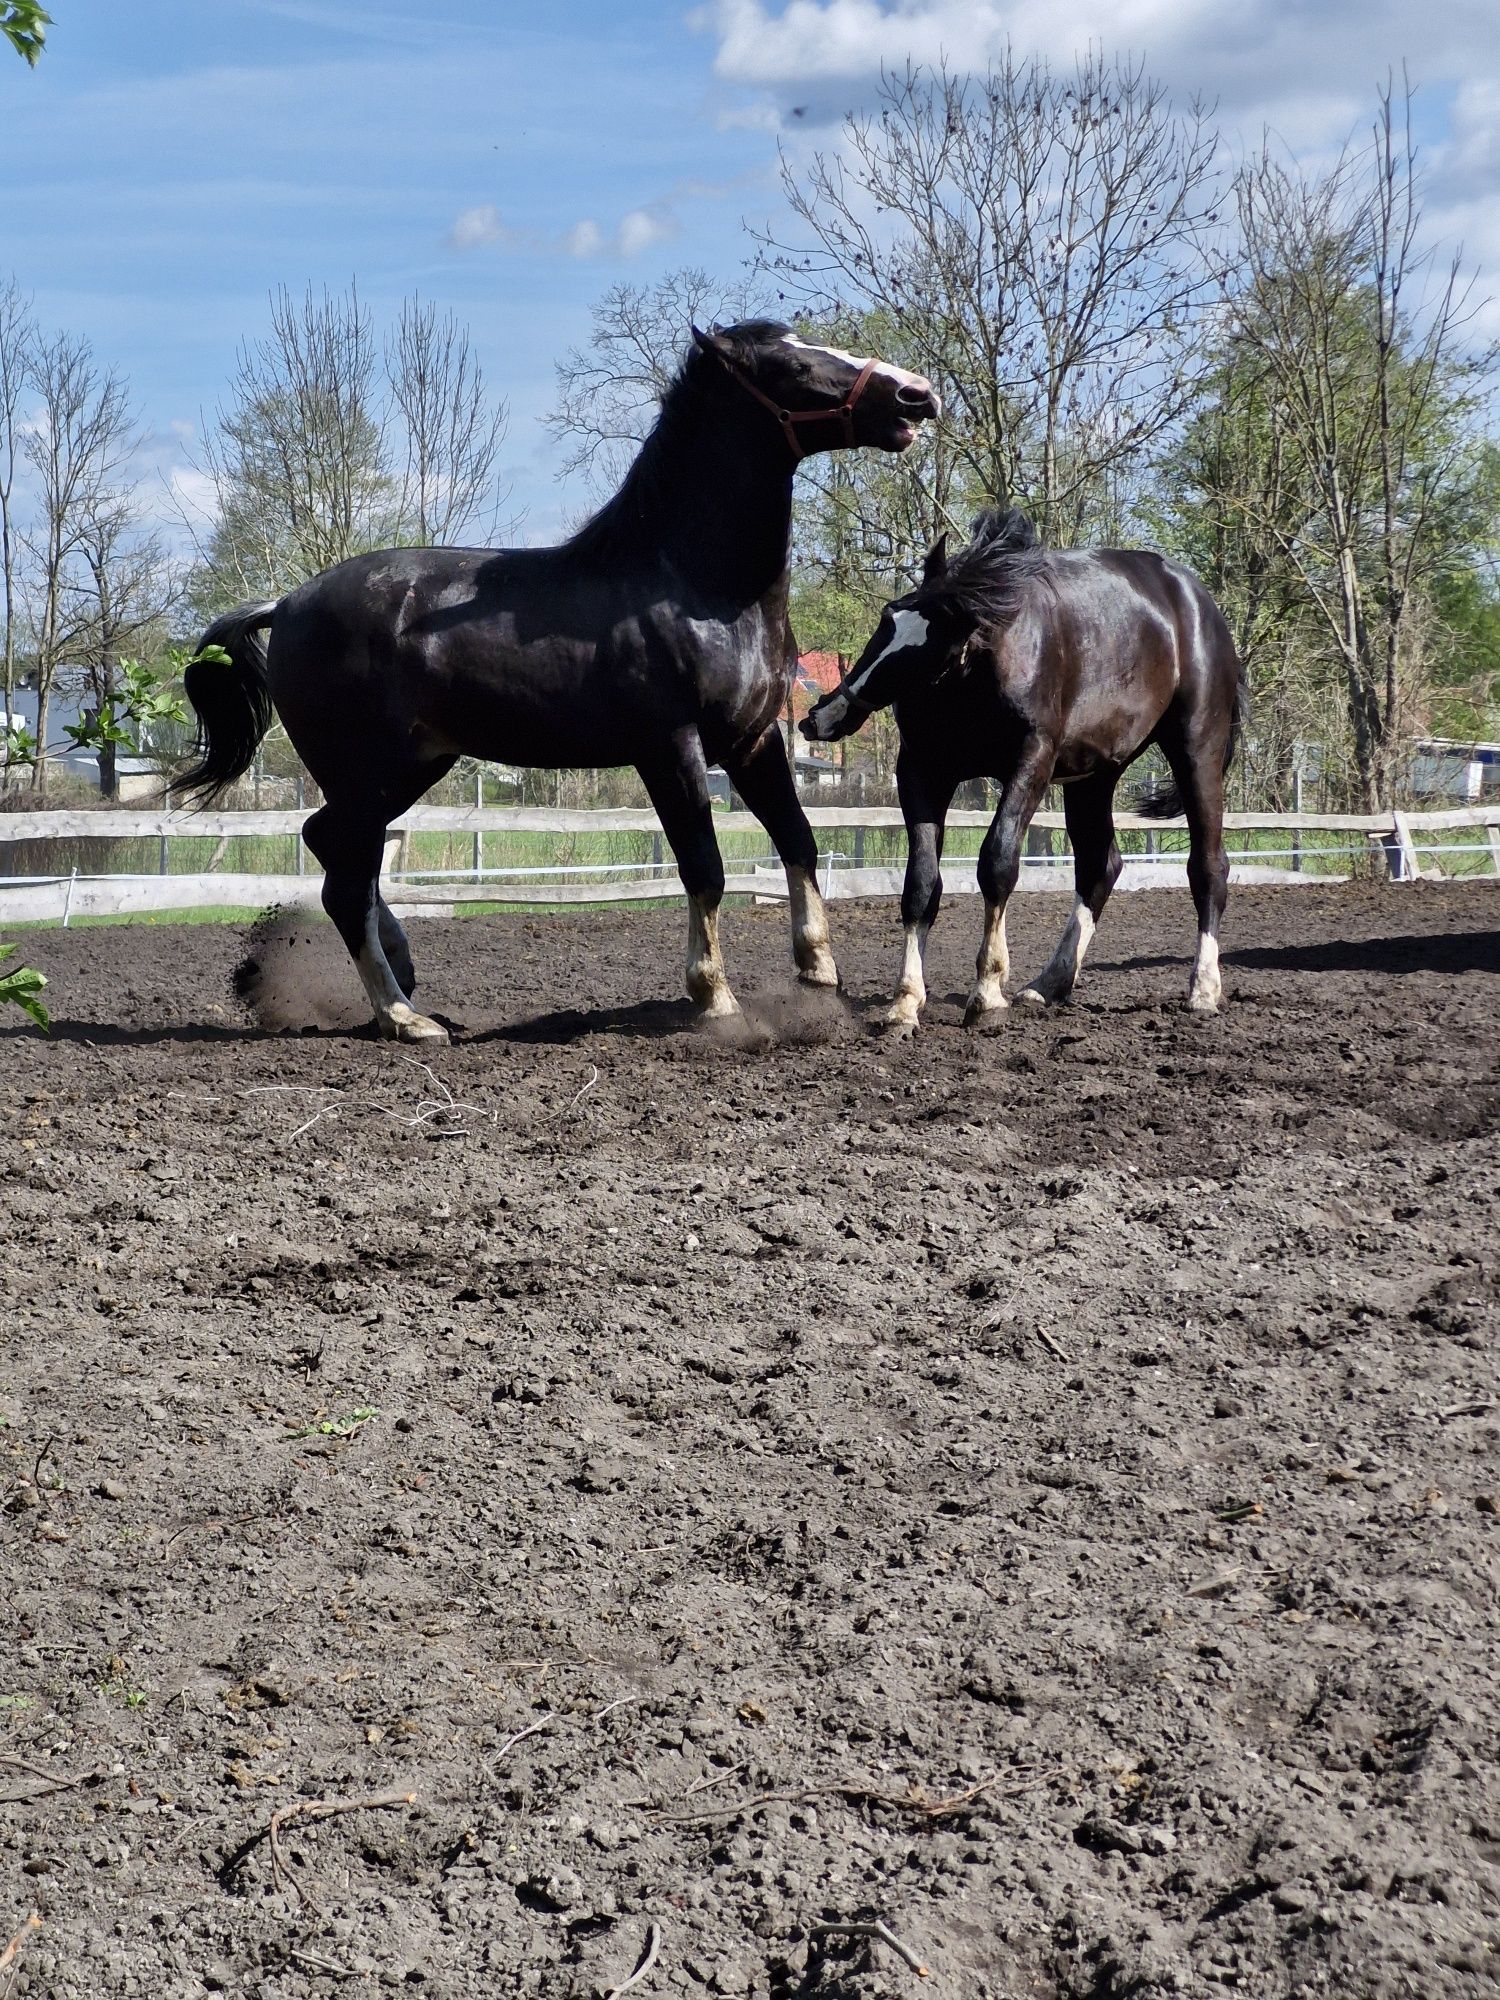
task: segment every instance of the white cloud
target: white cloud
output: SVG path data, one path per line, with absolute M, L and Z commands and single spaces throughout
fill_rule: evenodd
M 602 231 L 592 219 L 584 219 L 576 224 L 568 232 L 564 240 L 564 246 L 571 256 L 585 258 L 599 255 L 606 245 Z
M 515 234 L 502 223 L 498 210 L 492 205 L 481 205 L 464 208 L 455 219 L 445 239 L 451 247 L 463 251 L 512 240 Z
M 621 255 L 628 257 L 636 255 L 657 242 L 666 240 L 676 233 L 676 224 L 670 217 L 638 209 L 630 212 L 622 220 L 617 235 L 618 247 Z
M 1496 36 L 1493 0 L 1453 0 L 1418 11 L 1406 0 L 1239 0 L 1231 11 L 1218 0 L 1116 0 L 1116 4 L 1059 6 L 1050 0 L 823 0 L 710 0 L 690 20 L 716 43 L 714 70 L 723 83 L 748 96 L 726 111 L 725 122 L 753 123 L 771 102 L 782 116 L 825 124 L 870 101 L 882 68 L 945 63 L 956 72 L 980 70 L 1007 48 L 1066 64 L 1089 46 L 1139 59 L 1183 101 L 1196 95 L 1219 104 L 1222 123 L 1249 141 L 1268 123 L 1292 146 L 1335 142 L 1370 108 L 1376 84 L 1406 61 L 1416 82 L 1434 88 L 1462 85 L 1473 95 L 1500 88 L 1500 37 Z

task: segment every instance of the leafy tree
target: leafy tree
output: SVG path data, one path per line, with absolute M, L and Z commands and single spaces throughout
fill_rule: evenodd
M 44 975 L 30 967 L 20 966 L 0 974 L 0 1004 L 10 1003 L 19 1007 L 46 1032 L 51 1027 L 47 1008 L 36 996 L 47 983 Z M 10 956 L 19 948 L 13 943 L 0 943 L 0 960 Z
M 0 32 L 29 65 L 34 67 L 44 47 L 47 27 L 52 24 L 52 18 L 36 0 L 0 0 Z

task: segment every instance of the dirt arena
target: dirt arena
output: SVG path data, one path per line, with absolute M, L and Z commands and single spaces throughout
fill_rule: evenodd
M 834 909 L 849 1002 L 802 1003 L 790 986 L 781 911 L 733 911 L 726 946 L 752 1028 L 737 1045 L 693 1032 L 677 993 L 677 913 L 490 919 L 415 927 L 423 1004 L 464 1030 L 429 1068 L 363 1036 L 352 976 L 324 931 L 268 940 L 254 1026 L 231 991 L 244 933 L 211 927 L 29 933 L 58 1031 L 0 1031 L 0 1949 L 20 1929 L 0 1993 L 68 2000 L 408 1993 L 438 2000 L 681 1994 L 1073 2000 L 1165 1995 L 1491 1996 L 1500 1974 L 1500 1415 L 1493 1354 L 1500 1298 L 1500 888 L 1483 884 L 1232 892 L 1222 1019 L 1181 1012 L 1192 924 L 1185 895 L 1120 897 L 1072 1006 L 971 1037 L 958 1026 L 978 911 L 950 904 L 932 942 L 928 1027 L 895 1047 L 869 1032 L 898 955 L 892 908 Z M 1037 968 L 1065 902 L 1027 896 L 1011 925 L 1019 971 Z

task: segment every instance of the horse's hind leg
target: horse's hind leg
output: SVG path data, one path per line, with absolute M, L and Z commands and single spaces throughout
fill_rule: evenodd
M 1120 773 L 1112 768 L 1063 787 L 1065 821 L 1074 856 L 1075 900 L 1069 921 L 1047 966 L 1017 997 L 1018 1004 L 1044 1004 L 1065 999 L 1073 989 L 1098 922 L 1123 865 L 1114 834 L 1113 800 Z
M 808 985 L 836 988 L 840 982 L 831 949 L 825 907 L 816 882 L 817 850 L 815 838 L 796 793 L 794 780 L 780 731 L 773 725 L 746 758 L 726 760 L 728 774 L 741 797 L 766 829 L 785 868 L 791 914 L 793 954 L 799 978 Z
M 1055 759 L 1053 746 L 1039 737 L 1028 738 L 1015 768 L 1004 787 L 999 807 L 982 845 L 977 867 L 978 883 L 985 902 L 985 926 L 976 963 L 976 979 L 967 1002 L 964 1020 L 971 1027 L 1008 1006 L 1003 989 L 1010 968 L 1005 933 L 1005 908 L 1019 878 L 1023 835 L 1049 783 Z
M 371 1005 L 379 1032 L 387 1038 L 408 1041 L 447 1041 L 442 1025 L 416 1012 L 408 1002 L 415 980 L 404 932 L 379 895 L 379 871 L 388 822 L 385 809 L 332 802 L 313 815 L 303 831 L 308 846 L 325 868 L 322 902 L 350 952 Z M 395 967 L 388 955 L 388 945 L 395 953 Z
M 670 750 L 660 758 L 637 764 L 677 864 L 689 903 L 689 934 L 686 969 L 686 987 L 702 1019 L 720 1019 L 741 1012 L 727 982 L 718 939 L 718 914 L 724 890 L 724 869 L 714 830 L 705 759 L 696 729 L 687 729 L 674 734 Z
M 1198 923 L 1197 947 L 1188 985 L 1187 1008 L 1194 1013 L 1217 1013 L 1222 1001 L 1218 932 L 1227 900 L 1229 869 L 1223 841 L 1224 752 L 1220 743 L 1194 747 L 1164 736 L 1161 745 L 1184 803 L 1190 843 L 1187 871 Z

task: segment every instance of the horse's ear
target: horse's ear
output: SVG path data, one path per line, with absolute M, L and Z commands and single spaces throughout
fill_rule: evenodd
M 706 333 L 693 322 L 691 328 L 692 339 L 700 350 L 722 357 L 726 350 L 726 346 L 716 327 Z
M 947 534 L 945 530 L 928 553 L 924 561 L 922 583 L 926 586 L 941 581 L 947 574 Z

